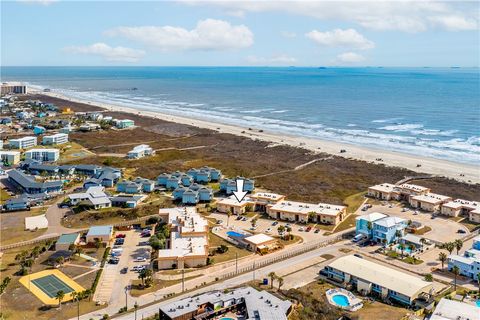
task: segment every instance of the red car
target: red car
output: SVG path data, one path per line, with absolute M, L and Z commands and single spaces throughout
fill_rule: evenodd
M 309 226 L 306 228 L 306 232 L 310 232 L 312 228 L 313 227 Z
M 127 236 L 124 234 L 118 234 L 117 233 L 116 238 L 124 238 Z

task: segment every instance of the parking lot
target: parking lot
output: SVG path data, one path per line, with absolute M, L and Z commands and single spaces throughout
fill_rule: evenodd
M 118 231 L 115 235 L 124 234 L 125 236 L 123 245 L 112 245 L 112 252 L 120 252 L 117 265 L 109 262 L 114 262 L 109 259 L 105 265 L 100 283 L 98 285 L 95 300 L 111 303 L 118 303 L 118 301 L 124 301 L 125 287 L 129 285 L 131 280 L 138 280 L 138 273 L 133 270 L 135 266 L 149 266 L 150 248 L 148 241 L 149 237 L 141 237 L 141 232 L 136 230 L 131 230 L 127 231 Z
M 232 215 L 229 220 L 228 227 L 227 226 L 227 215 L 222 213 L 212 213 L 209 217 L 216 219 L 218 221 L 223 221 L 219 225 L 232 230 L 243 230 L 248 232 L 263 233 L 273 236 L 279 236 L 278 227 L 281 225 L 285 226 L 288 225 L 292 228 L 291 234 L 296 235 L 302 238 L 304 242 L 322 239 L 324 231 L 322 230 L 315 232 L 316 228 L 314 227 L 309 231 L 307 233 L 305 224 L 296 224 L 291 222 L 277 221 L 273 219 L 263 218 L 260 214 L 256 215 L 257 220 L 256 227 L 253 231 L 251 221 L 253 217 L 242 216 L 244 220 L 237 220 L 237 215 Z
M 468 229 L 460 223 L 454 221 L 444 216 L 438 215 L 434 215 L 429 212 L 424 212 L 417 210 L 412 210 L 392 202 L 393 203 L 386 203 L 383 205 L 374 205 L 366 211 L 361 211 L 362 215 L 374 212 L 380 212 L 392 216 L 396 216 L 408 220 L 417 221 L 426 226 L 430 227 L 432 230 L 421 236 L 435 241 L 444 242 L 452 241 L 462 237 L 469 233 Z M 463 230 L 465 233 L 459 233 L 459 230 Z

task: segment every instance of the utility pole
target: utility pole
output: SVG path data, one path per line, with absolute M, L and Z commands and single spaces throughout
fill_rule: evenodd
M 135 314 L 135 320 L 137 320 L 137 313 L 138 305 L 136 301 L 135 302 L 134 306 Z
M 238 274 L 238 254 L 236 251 L 235 256 L 235 274 Z
M 182 269 L 182 291 L 183 293 L 185 289 L 184 284 L 184 278 L 185 280 L 184 276 L 184 272 L 185 274 L 184 269 Z
M 125 286 L 125 310 L 126 312 L 128 309 L 128 286 L 129 285 Z

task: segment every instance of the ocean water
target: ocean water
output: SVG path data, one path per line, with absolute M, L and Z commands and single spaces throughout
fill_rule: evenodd
M 107 102 L 147 110 L 155 110 L 174 115 L 186 116 L 211 121 L 257 128 L 282 133 L 329 140 L 431 157 L 465 163 L 480 164 L 480 81 L 478 68 L 310 68 L 212 67 L 1 67 L 1 81 L 20 80 L 70 96 L 90 101 Z

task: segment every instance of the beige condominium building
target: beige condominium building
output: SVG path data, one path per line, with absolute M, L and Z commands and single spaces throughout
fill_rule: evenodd
M 279 194 L 263 192 L 259 192 L 254 194 L 249 195 L 240 202 L 233 196 L 219 200 L 217 203 L 217 209 L 219 212 L 226 213 L 231 212 L 237 215 L 244 214 L 247 210 L 254 211 L 267 212 L 267 207 L 275 204 L 285 199 L 285 196 Z
M 285 220 L 295 222 L 302 222 L 307 223 L 309 220 L 309 216 L 311 221 L 324 224 L 330 224 L 335 225 L 342 221 L 346 215 L 346 207 L 344 206 L 320 203 L 316 204 L 307 203 L 290 201 L 280 201 L 274 205 L 268 206 L 267 209 L 267 214 L 272 218 L 280 220 Z
M 411 184 L 405 184 L 397 185 L 386 183 L 376 185 L 368 188 L 368 196 L 384 200 L 409 200 L 413 196 L 425 195 L 431 191 L 430 189 L 422 186 Z
M 208 224 L 207 220 L 200 216 L 194 207 L 159 209 L 159 216 L 160 220 L 168 224 L 170 228 L 170 235 L 169 248 L 158 251 L 157 261 L 159 269 L 179 268 L 178 269 L 206 266 L 209 251 L 208 238 Z
M 457 200 L 450 201 L 443 204 L 440 212 L 444 215 L 455 217 L 462 215 L 468 215 L 470 218 L 470 220 L 479 222 L 475 220 L 480 214 L 480 202 L 471 201 L 462 199 L 455 199 Z
M 432 212 L 440 212 L 442 205 L 452 200 L 452 198 L 450 197 L 433 193 L 429 193 L 410 197 L 409 203 L 412 207 L 421 209 L 425 211 Z

